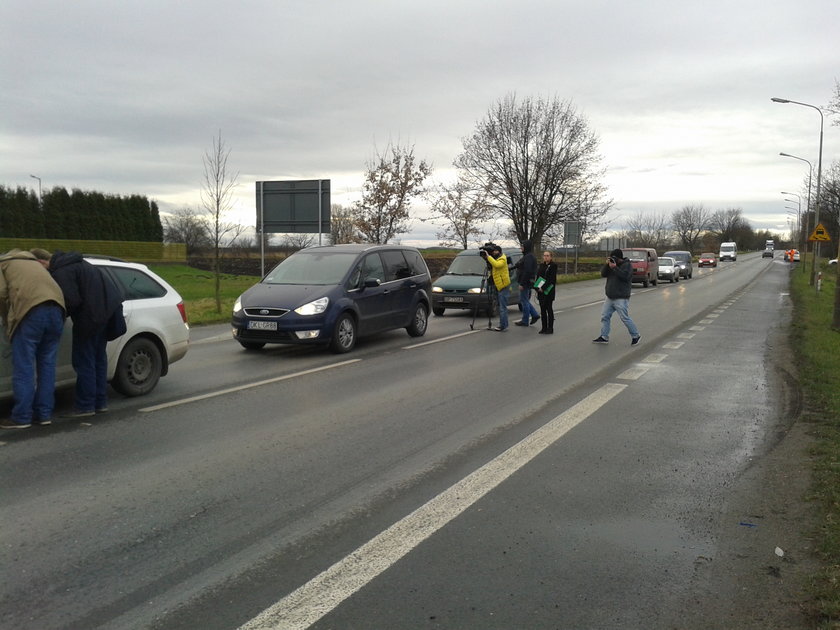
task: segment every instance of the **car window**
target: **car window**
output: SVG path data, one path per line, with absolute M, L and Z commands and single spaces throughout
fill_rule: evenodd
M 412 250 L 404 250 L 403 253 L 411 269 L 412 275 L 425 275 L 427 272 L 427 268 L 423 259 L 419 252 Z
M 99 267 L 106 270 L 116 282 L 123 294 L 124 300 L 134 300 L 164 297 L 168 291 L 150 276 L 142 271 L 137 269 L 131 268 L 104 266 Z
M 384 283 L 385 273 L 383 264 L 379 254 L 377 253 L 372 253 L 365 256 L 362 266 L 362 280 L 373 277 Z
M 303 250 L 288 257 L 271 270 L 262 282 L 269 284 L 316 285 L 339 285 L 358 254 L 315 250 L 311 252 Z
M 669 257 L 663 257 L 659 259 L 661 265 L 668 266 L 668 265 L 673 266 L 674 264 L 674 259 L 673 259 Z
M 401 250 L 387 250 L 380 253 L 385 267 L 385 282 L 411 277 L 411 270 Z
M 647 257 L 646 252 L 642 251 L 630 250 L 626 250 L 624 253 L 625 257 L 631 260 L 640 261 L 645 261 Z

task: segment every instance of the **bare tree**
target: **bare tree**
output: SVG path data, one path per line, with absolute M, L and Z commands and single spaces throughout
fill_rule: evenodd
M 709 218 L 709 230 L 713 235 L 717 236 L 720 242 L 726 242 L 735 240 L 739 232 L 743 232 L 745 228 L 751 231 L 749 224 L 742 216 L 742 209 L 738 208 L 732 208 L 725 210 L 718 210 L 712 213 Z
M 578 115 L 569 101 L 526 98 L 520 104 L 514 94 L 509 94 L 492 106 L 471 136 L 463 140 L 463 151 L 454 164 L 466 172 L 475 185 L 486 187 L 490 202 L 500 213 L 511 221 L 513 232 L 519 241 L 530 239 L 538 248 L 544 235 L 570 217 L 576 208 L 573 199 L 582 182 L 596 172 L 600 157 L 597 152 L 599 141 L 583 117 Z
M 663 213 L 639 211 L 627 221 L 627 230 L 626 235 L 630 245 L 638 247 L 649 247 L 658 249 L 670 243 L 671 231 L 669 218 Z
M 218 136 L 213 138 L 212 149 L 204 153 L 203 160 L 204 170 L 201 196 L 203 205 L 210 217 L 210 237 L 213 248 L 215 284 L 215 297 L 217 313 L 221 313 L 220 280 L 220 250 L 222 242 L 228 235 L 241 233 L 241 226 L 224 220 L 225 215 L 231 208 L 231 202 L 233 191 L 237 184 L 238 172 L 234 173 L 229 170 L 228 163 L 230 151 L 226 146 L 219 131 Z
M 688 204 L 673 213 L 671 218 L 672 226 L 683 247 L 690 252 L 695 252 L 700 241 L 700 237 L 709 225 L 710 216 L 709 211 L 704 208 L 702 204 Z
M 389 142 L 382 154 L 377 150 L 374 159 L 368 162 L 362 193 L 362 200 L 356 204 L 354 213 L 357 230 L 369 242 L 383 244 L 388 242 L 397 235 L 407 232 L 409 228 L 408 220 L 410 216 L 409 209 L 412 198 L 423 193 L 423 182 L 432 172 L 432 166 L 423 159 L 418 162 L 414 154 L 414 146 L 394 144 Z
M 492 209 L 487 202 L 487 194 L 485 190 L 473 190 L 466 181 L 460 178 L 454 184 L 450 185 L 439 184 L 431 195 L 431 210 L 445 220 L 446 224 L 442 230 L 436 234 L 442 246 L 449 247 L 457 245 L 467 250 L 470 240 L 478 240 L 484 232 L 481 225 L 491 218 Z
M 311 233 L 288 233 L 284 235 L 281 245 L 281 247 L 287 248 L 290 251 L 297 251 L 312 246 L 315 240 L 315 235 Z
M 330 240 L 331 244 L 352 243 L 358 242 L 359 238 L 355 223 L 354 216 L 352 209 L 346 208 L 340 204 L 332 204 L 330 215 Z
M 171 214 L 162 216 L 164 241 L 170 243 L 182 243 L 186 245 L 187 254 L 191 255 L 201 249 L 209 246 L 210 240 L 209 227 L 205 217 L 193 208 L 184 207 L 174 210 Z

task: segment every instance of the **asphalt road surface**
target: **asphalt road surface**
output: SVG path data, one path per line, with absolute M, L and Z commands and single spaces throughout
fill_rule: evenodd
M 231 339 L 226 325 L 195 329 L 188 356 L 145 398 L 126 399 L 114 394 L 109 414 L 1 435 L 2 449 L 0 627 L 21 630 L 116 628 L 359 628 L 672 628 L 693 591 L 696 564 L 717 554 L 716 522 L 733 483 L 775 441 L 781 411 L 778 388 L 764 362 L 788 323 L 787 264 L 750 255 L 712 269 L 695 269 L 693 279 L 646 289 L 635 286 L 630 311 L 643 336 L 635 347 L 616 316 L 608 346 L 590 343 L 598 334 L 603 281 L 577 283 L 558 290 L 554 336 L 513 325 L 506 334 L 486 330 L 487 319 L 457 312 L 431 318 L 427 336 L 415 340 L 400 330 L 360 341 L 352 354 L 337 356 L 318 349 L 278 346 L 247 352 Z M 59 404 L 69 410 L 69 395 L 63 393 Z

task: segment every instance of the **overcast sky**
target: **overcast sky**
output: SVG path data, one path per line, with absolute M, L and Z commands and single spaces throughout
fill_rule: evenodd
M 372 0 L 225 1 L 119 0 L 1 0 L 0 21 L 0 184 L 37 188 L 36 174 L 45 189 L 60 186 L 118 194 L 143 194 L 157 201 L 162 210 L 200 205 L 203 155 L 219 130 L 230 151 L 230 166 L 239 172 L 235 218 L 253 226 L 255 181 L 330 178 L 333 204 L 358 200 L 365 164 L 389 139 L 414 145 L 416 155 L 433 163 L 437 182 L 453 179 L 452 162 L 489 107 L 507 94 L 568 99 L 600 137 L 609 194 L 614 200 L 613 227 L 640 211 L 671 211 L 696 202 L 712 210 L 740 206 L 755 229 L 787 230 L 783 190 L 800 191 L 808 170 L 806 163 L 778 156 L 783 151 L 817 163 L 820 114 L 811 108 L 770 102 L 775 96 L 826 107 L 840 73 L 840 0 L 646 0 L 515 0 L 376 1 Z M 840 130 L 826 114 L 823 169 L 840 158 Z M 417 221 L 402 241 L 433 245 L 435 227 Z

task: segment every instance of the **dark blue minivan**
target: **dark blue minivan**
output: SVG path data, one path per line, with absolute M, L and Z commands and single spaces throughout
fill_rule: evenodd
M 232 322 L 234 338 L 246 349 L 260 349 L 267 343 L 288 344 L 325 344 L 337 353 L 350 352 L 358 337 L 404 327 L 415 338 L 425 334 L 430 310 L 431 275 L 418 249 L 396 245 L 348 244 L 313 247 L 298 251 L 274 267 L 260 282 L 243 293 L 234 304 Z

